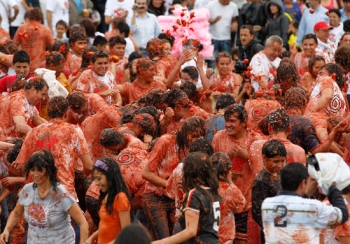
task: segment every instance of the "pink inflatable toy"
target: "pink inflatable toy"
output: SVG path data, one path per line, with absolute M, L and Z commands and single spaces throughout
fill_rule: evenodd
M 212 57 L 213 52 L 214 48 L 211 42 L 211 36 L 209 32 L 209 24 L 208 20 L 210 16 L 208 10 L 204 8 L 198 9 L 194 11 L 189 11 L 185 8 L 177 7 L 173 10 L 173 16 L 159 16 L 158 19 L 162 32 L 171 35 L 175 37 L 174 45 L 172 55 L 179 58 L 182 53 L 182 44 L 184 40 L 189 39 L 194 39 L 198 40 L 202 44 L 204 48 L 201 53 L 204 58 L 208 58 Z

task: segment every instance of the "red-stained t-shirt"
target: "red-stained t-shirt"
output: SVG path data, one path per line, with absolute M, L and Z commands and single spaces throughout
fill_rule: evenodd
M 102 157 L 103 147 L 100 145 L 99 140 L 100 134 L 104 129 L 109 128 L 113 128 L 119 126 L 121 115 L 121 108 L 117 105 L 113 104 L 113 105 L 100 110 L 95 114 L 87 118 L 82 122 L 81 127 L 91 152 L 92 158 L 94 162 L 99 158 Z
M 277 140 L 281 141 L 284 145 L 287 151 L 286 160 L 287 163 L 298 162 L 304 164 L 306 167 L 306 157 L 304 149 L 299 146 L 292 143 L 287 139 L 285 139 L 279 138 L 275 136 L 271 136 L 267 139 L 270 140 Z M 262 147 L 267 140 L 258 140 L 260 141 L 255 141 L 252 145 L 250 149 L 249 159 L 251 166 L 254 170 L 253 171 L 254 175 L 258 174 L 263 167 Z
M 147 163 L 151 171 L 156 173 L 160 177 L 163 179 L 168 179 L 173 171 L 184 157 L 181 152 L 180 158 L 178 154 L 179 149 L 176 140 L 176 136 L 173 134 L 165 134 L 159 138 L 149 156 Z M 172 199 L 172 194 L 169 194 L 166 189 L 160 186 L 156 186 L 148 181 L 146 185 L 145 193 L 154 193 L 158 195 L 164 194 Z
M 178 61 L 176 58 L 171 55 L 167 55 L 156 61 L 155 62 L 156 73 L 160 75 L 163 74 L 165 78 L 168 78 L 169 75 L 175 66 Z M 179 72 L 176 77 L 175 80 L 176 81 L 180 80 Z
M 76 71 L 80 70 L 81 65 L 82 61 L 82 57 L 79 57 L 77 56 L 70 50 L 68 53 L 65 63 L 65 64 L 64 68 L 70 71 L 69 75 L 67 76 L 68 78 L 70 74 Z
M 234 78 L 234 74 L 232 73 L 230 73 L 225 76 L 221 76 L 217 73 L 212 76 L 209 81 L 211 86 L 213 86 L 213 90 L 216 90 L 222 92 L 232 93 L 233 90 L 235 86 L 239 86 L 241 85 L 239 80 L 235 79 Z
M 25 137 L 16 131 L 15 126 L 13 119 L 14 116 L 23 116 L 27 124 L 32 127 L 36 127 L 33 122 L 34 117 L 39 115 L 37 108 L 29 103 L 24 94 L 24 90 L 20 90 L 10 94 L 4 101 L 1 106 L 0 113 L 1 122 L 0 120 L 0 127 L 3 132 L 3 136 L 8 139 L 19 137 Z
M 164 83 L 157 81 L 152 81 L 149 86 L 145 87 L 141 87 L 141 86 L 137 84 L 137 80 L 136 80 L 132 83 L 126 83 L 122 84 L 124 90 L 122 95 L 128 100 L 128 103 L 131 103 L 138 100 L 146 94 L 147 94 L 148 91 L 154 88 L 158 88 L 164 90 L 162 91 L 166 91 L 166 87 L 164 84 Z
M 242 192 L 245 198 L 251 207 L 251 188 L 255 177 L 249 164 L 248 160 L 243 159 L 236 156 L 234 154 L 232 151 L 232 146 L 237 145 L 250 152 L 250 149 L 253 142 L 262 139 L 260 135 L 248 129 L 246 132 L 245 138 L 240 142 L 236 141 L 231 137 L 227 133 L 227 129 L 219 131 L 215 134 L 212 144 L 215 152 L 222 152 L 226 154 L 230 159 L 232 167 L 232 178 L 233 182 Z
M 36 21 L 30 21 L 29 23 L 21 25 L 18 29 L 15 35 L 14 40 L 15 44 L 21 45 L 22 50 L 27 51 L 30 57 L 30 71 L 33 72 L 38 68 L 39 68 L 42 62 L 45 61 L 45 57 L 46 47 L 53 45 L 54 41 L 51 30 L 47 27 Z
M 124 74 L 125 68 L 128 63 L 128 58 L 124 56 L 121 61 L 116 67 L 116 71 L 115 80 L 117 84 L 123 84 L 128 81 L 125 80 Z
M 8 32 L 9 31 L 7 31 L 4 29 L 0 27 L 0 43 L 4 43 L 8 40 L 11 40 L 11 38 Z
M 258 132 L 260 131 L 258 124 L 261 119 L 262 119 L 272 111 L 277 109 L 281 107 L 280 103 L 278 101 L 274 100 L 268 100 L 264 98 L 259 98 L 255 99 L 251 99 L 247 100 L 245 104 L 245 108 L 248 113 L 248 122 L 247 124 L 249 129 Z
M 82 91 L 86 93 L 97 93 L 102 92 L 109 89 L 114 89 L 116 88 L 116 84 L 114 80 L 113 74 L 109 71 L 103 76 L 98 75 L 93 71 L 89 69 L 83 72 L 80 76 L 78 80 L 77 87 L 76 89 Z M 105 100 L 110 106 L 114 100 L 111 96 L 107 96 L 106 95 Z
M 78 126 L 67 123 L 60 119 L 53 119 L 48 123 L 44 123 L 28 132 L 21 150 L 15 162 L 19 164 L 25 164 L 33 152 L 39 148 L 49 150 L 51 151 L 55 159 L 55 165 L 58 169 L 57 176 L 60 182 L 75 199 L 77 199 L 77 195 L 75 191 L 74 182 L 74 169 L 83 170 L 83 165 L 79 157 L 88 153 L 89 153 L 88 147 L 82 131 Z
M 299 74 L 300 77 L 302 77 L 305 73 L 309 71 L 309 58 L 307 57 L 306 56 L 304 52 L 300 52 L 296 54 L 294 58 L 294 62 L 296 69 Z M 325 63 L 327 63 L 331 62 L 331 60 L 328 54 L 316 51 L 315 54 L 315 55 L 323 57 L 325 59 Z
M 13 76 L 6 76 L 1 79 L 0 80 L 0 93 L 6 92 L 10 93 L 11 91 L 12 84 L 13 84 L 17 77 L 16 75 L 11 75 Z M 29 80 L 28 79 L 33 77 L 34 75 L 34 73 L 29 73 L 25 80 Z
M 85 95 L 87 102 L 87 107 L 85 112 L 79 113 L 74 112 L 70 107 L 67 114 L 67 122 L 73 124 L 77 124 L 81 125 L 81 124 L 87 117 L 95 114 L 101 109 L 103 109 L 109 107 L 108 105 L 102 97 L 96 94 L 90 93 L 92 94 L 86 93 Z
M 178 121 L 172 120 L 170 124 L 167 127 L 167 133 L 171 133 L 176 131 L 179 130 L 184 121 L 192 117 L 198 116 L 202 118 L 202 119 L 206 121 L 208 119 L 212 117 L 212 114 L 207 113 L 206 111 L 196 106 L 192 105 L 187 113 L 182 119 Z
M 235 219 L 234 214 L 242 213 L 242 212 L 246 211 L 248 204 L 242 193 L 238 187 L 234 185 L 230 185 L 226 182 L 220 181 L 219 184 L 219 194 L 223 199 L 223 203 L 221 207 L 220 214 L 220 222 L 219 226 L 220 226 L 218 234 L 219 236 L 220 243 L 232 243 L 235 238 Z

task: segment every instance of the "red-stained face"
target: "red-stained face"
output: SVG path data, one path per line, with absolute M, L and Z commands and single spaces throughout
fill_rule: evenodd
M 315 54 L 315 50 L 317 46 L 317 44 L 314 39 L 305 39 L 302 43 L 302 47 L 304 52 L 306 56 L 306 57 L 310 57 Z
M 49 177 L 47 173 L 45 168 L 41 169 L 43 170 L 41 171 L 35 167 L 31 169 L 30 172 L 29 172 L 33 180 L 33 182 L 37 184 L 38 185 L 42 185 L 46 183 L 49 179 Z
M 28 76 L 29 72 L 29 63 L 25 62 L 16 62 L 14 65 L 14 69 L 17 77 L 22 77 L 24 78 Z
M 83 54 L 84 50 L 85 49 L 87 45 L 87 41 L 85 40 L 79 40 L 77 41 L 71 45 L 71 49 L 76 53 L 81 54 Z
M 246 120 L 245 122 L 241 122 L 238 117 L 233 114 L 233 115 L 230 116 L 226 122 L 225 120 L 225 125 L 227 132 L 228 135 L 231 136 L 235 136 L 242 132 L 242 130 L 245 130 L 246 128 Z
M 45 101 L 47 96 L 48 90 L 49 89 L 45 86 L 41 91 L 36 91 L 34 87 L 32 87 L 29 91 L 26 96 L 26 98 L 28 101 L 32 106 L 36 106 L 39 102 Z
M 112 48 L 111 47 L 110 51 L 112 55 L 116 55 L 120 58 L 123 58 L 125 54 L 125 47 L 127 47 L 123 44 L 117 44 Z
M 315 62 L 313 66 L 311 71 L 311 75 L 315 78 L 318 76 L 322 66 L 326 63 L 325 62 L 321 60 L 319 60 Z
M 215 64 L 218 69 L 220 75 L 226 75 L 230 73 L 231 72 L 230 68 L 231 64 L 231 62 L 230 58 L 226 57 L 221 57 Z
M 264 166 L 265 170 L 272 174 L 278 174 L 283 167 L 285 166 L 286 162 L 286 157 L 282 156 L 276 156 L 272 158 L 267 158 L 264 154 L 263 156 Z
M 109 60 L 106 56 L 105 58 L 97 58 L 97 59 L 92 65 L 92 69 L 96 74 L 100 76 L 104 76 L 107 73 L 108 69 Z

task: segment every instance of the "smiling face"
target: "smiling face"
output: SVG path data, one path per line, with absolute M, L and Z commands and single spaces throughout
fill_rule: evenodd
M 340 23 L 340 18 L 336 13 L 332 12 L 330 14 L 329 12 L 329 17 L 330 25 L 334 27 L 338 27 Z
M 108 183 L 106 175 L 101 172 L 97 170 L 93 170 L 92 176 L 94 180 L 96 185 L 97 185 L 103 193 L 108 192 Z
M 275 175 L 279 173 L 281 169 L 285 166 L 286 162 L 286 157 L 282 156 L 276 156 L 272 158 L 268 158 L 264 155 L 263 154 L 264 167 L 266 171 L 273 175 Z
M 306 56 L 306 57 L 310 57 L 315 54 L 315 50 L 317 46 L 317 44 L 314 39 L 310 38 L 312 39 L 304 39 L 302 43 L 302 47 L 304 52 Z
M 239 134 L 244 130 L 246 129 L 246 125 L 247 123 L 246 121 L 242 122 L 239 119 L 236 115 L 232 114 L 225 122 L 225 126 L 227 131 L 227 134 L 230 136 L 235 136 Z
M 107 73 L 108 69 L 109 59 L 106 57 L 102 57 L 104 58 L 97 58 L 95 62 L 92 65 L 92 69 L 96 74 L 100 76 L 104 76 Z
M 32 167 L 34 168 L 30 169 L 30 175 L 32 178 L 34 183 L 38 185 L 42 185 L 46 183 L 49 179 L 49 177 L 47 173 L 45 168 L 41 169 L 43 170 L 41 171 L 36 167 Z
M 270 61 L 274 61 L 277 57 L 279 57 L 282 51 L 282 45 L 276 42 L 275 42 L 270 46 L 266 45 L 265 50 L 265 52 L 264 50 L 266 56 Z
M 317 60 L 319 61 L 315 61 L 314 65 L 312 67 L 311 74 L 315 79 L 318 76 L 321 68 L 325 63 L 323 60 Z
M 223 57 L 219 58 L 218 62 L 215 62 L 215 64 L 218 69 L 220 75 L 226 75 L 230 73 L 228 72 L 231 72 L 229 68 L 231 63 L 231 62 L 230 58 L 226 57 Z

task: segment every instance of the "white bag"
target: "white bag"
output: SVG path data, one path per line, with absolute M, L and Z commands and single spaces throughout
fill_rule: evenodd
M 55 71 L 46 69 L 44 68 L 39 68 L 35 70 L 35 74 L 38 76 L 42 77 L 47 83 L 49 87 L 48 94 L 49 98 L 51 98 L 57 96 L 62 96 L 67 97 L 69 93 L 64 86 L 60 84 L 60 82 L 56 80 L 56 76 Z
M 314 165 L 308 165 L 308 170 L 309 176 L 317 181 L 320 189 L 323 194 L 328 195 L 328 191 L 330 186 L 334 182 L 336 183 L 336 187 L 341 191 L 346 187 L 350 185 L 350 168 L 345 162 L 342 157 L 335 153 L 317 153 L 315 156 L 318 162 L 319 171 L 316 170 Z

